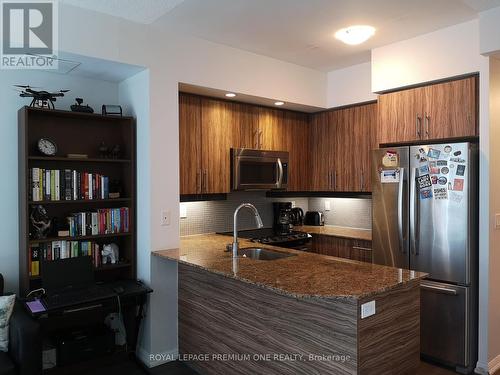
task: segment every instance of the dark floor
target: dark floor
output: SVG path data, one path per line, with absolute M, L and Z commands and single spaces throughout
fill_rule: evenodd
M 114 365 L 102 367 L 99 369 L 91 372 L 87 375 L 107 375 L 111 374 L 128 375 L 197 375 L 197 373 L 182 363 L 180 362 L 172 362 L 150 369 L 141 368 L 139 365 L 132 361 L 125 361 Z M 452 375 L 456 373 L 444 368 L 438 367 L 425 362 L 421 362 L 421 365 L 416 375 Z

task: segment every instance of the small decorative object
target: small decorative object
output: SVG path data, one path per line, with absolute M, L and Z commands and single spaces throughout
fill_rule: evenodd
M 53 235 L 59 237 L 67 237 L 70 235 L 69 228 L 67 221 L 62 221 L 62 222 L 56 217 L 55 216 L 52 220 Z
M 60 90 L 57 92 L 49 92 L 44 90 L 38 91 L 34 90 L 28 85 L 14 85 L 19 93 L 20 91 L 20 97 L 28 97 L 33 98 L 29 106 L 36 108 L 55 109 L 54 104 L 57 97 L 64 97 L 64 93 L 65 93 L 71 90 Z
M 122 116 L 122 107 L 119 105 L 102 105 L 102 115 Z
M 107 145 L 106 145 L 104 141 L 103 140 L 100 144 L 99 149 L 99 154 L 100 158 L 108 158 L 109 156 L 109 149 Z
M 116 264 L 119 259 L 119 248 L 117 244 L 113 243 L 111 243 L 103 246 L 102 255 L 102 263 L 105 264 Z
M 55 156 L 57 152 L 57 146 L 55 142 L 47 138 L 40 138 L 37 143 L 37 145 L 38 151 L 44 155 L 49 156 Z
M 86 154 L 82 154 L 70 153 L 66 155 L 68 156 L 66 157 L 73 159 L 87 159 L 88 157 L 88 155 Z
M 89 113 L 94 113 L 94 112 L 93 108 L 88 105 L 82 105 L 83 101 L 83 99 L 81 98 L 75 98 L 76 102 L 77 103 L 70 106 L 71 110 L 72 111 L 76 112 Z
M 51 221 L 45 209 L 42 205 L 35 205 L 32 209 L 30 216 L 30 221 L 32 229 L 31 234 L 33 239 L 41 239 L 45 238 L 50 231 L 51 227 Z
M 112 199 L 120 198 L 122 190 L 122 189 L 120 181 L 115 179 L 116 180 L 111 180 L 109 183 L 109 198 Z
M 121 150 L 120 145 L 116 144 L 112 149 L 111 151 L 111 155 L 112 159 L 119 159 L 121 155 Z

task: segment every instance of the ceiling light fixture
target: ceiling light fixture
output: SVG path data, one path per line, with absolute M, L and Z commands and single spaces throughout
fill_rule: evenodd
M 235 97 L 237 95 L 234 93 L 226 93 L 225 96 L 231 98 Z
M 281 106 L 285 104 L 283 101 L 276 101 L 274 104 L 277 106 Z
M 339 30 L 334 34 L 335 38 L 349 45 L 357 45 L 362 43 L 366 41 L 375 34 L 375 28 L 371 26 L 367 25 L 354 25 Z

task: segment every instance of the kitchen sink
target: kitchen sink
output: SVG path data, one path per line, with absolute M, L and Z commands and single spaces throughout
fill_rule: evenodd
M 283 253 L 271 250 L 255 247 L 250 247 L 246 248 L 242 248 L 238 250 L 238 256 L 241 257 L 248 258 L 256 260 L 274 260 L 289 257 L 297 255 L 295 254 Z

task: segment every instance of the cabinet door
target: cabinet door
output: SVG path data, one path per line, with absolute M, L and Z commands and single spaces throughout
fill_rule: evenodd
M 200 97 L 181 93 L 179 96 L 179 147 L 180 151 L 179 155 L 180 179 L 180 194 L 201 194 L 201 102 Z
M 308 151 L 310 170 L 310 182 L 309 191 L 329 191 L 332 187 L 331 153 L 333 153 L 335 145 L 335 140 L 331 138 L 333 134 L 329 121 L 329 112 L 323 112 L 312 115 L 310 126 L 309 153 Z
M 301 113 L 289 111 L 285 111 L 282 118 L 283 124 L 280 130 L 284 133 L 280 138 L 284 139 L 283 146 L 283 150 L 289 151 L 289 159 L 288 191 L 307 191 L 309 186 L 309 174 L 308 157 L 309 153 L 308 142 L 309 135 L 308 120 L 308 115 Z
M 371 180 L 370 176 L 371 166 L 371 159 L 370 154 L 372 149 L 377 148 L 375 137 L 376 136 L 377 114 L 377 103 L 370 104 L 354 107 L 354 122 L 352 125 L 352 131 L 351 136 L 356 142 L 356 152 L 353 158 L 354 166 L 354 172 L 355 180 L 352 187 L 352 191 L 371 192 Z
M 283 111 L 270 108 L 261 107 L 257 109 L 258 113 L 258 134 L 257 136 L 259 149 L 263 150 L 284 151 L 286 146 L 286 135 L 284 130 Z
M 201 98 L 201 108 L 202 164 L 202 192 L 207 194 L 222 193 L 228 193 L 230 190 L 230 149 L 232 144 L 234 123 L 231 108 L 233 103 L 206 98 Z
M 434 139 L 458 137 L 473 136 L 478 134 L 477 130 L 476 107 L 477 109 L 476 98 L 476 76 L 464 79 L 427 86 L 424 88 L 425 92 L 424 113 L 424 123 L 423 138 L 428 139 Z
M 232 121 L 233 119 L 232 128 L 233 133 L 232 138 L 231 147 L 236 148 L 246 148 L 255 149 L 258 147 L 257 143 L 258 121 L 258 112 L 256 107 L 248 104 L 238 103 L 229 103 L 228 106 L 230 110 Z
M 393 143 L 418 140 L 421 138 L 423 123 L 423 108 L 424 88 L 417 88 L 379 95 L 379 109 L 377 138 L 379 144 L 386 143 Z
M 360 183 L 361 177 L 359 172 L 356 168 L 356 159 L 359 158 L 360 147 L 359 140 L 355 138 L 356 123 L 357 119 L 355 107 L 338 110 L 330 112 L 330 123 L 332 127 L 335 139 L 335 146 L 331 153 L 333 180 L 333 190 L 342 192 L 353 191 L 358 191 Z

